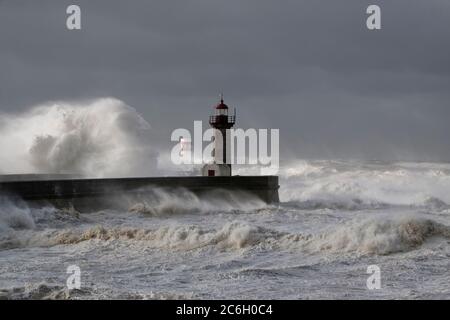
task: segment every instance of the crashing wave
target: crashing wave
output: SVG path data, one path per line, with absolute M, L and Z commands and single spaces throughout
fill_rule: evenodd
M 280 172 L 280 197 L 283 202 L 298 203 L 302 205 L 307 209 L 321 208 L 358 210 L 371 208 L 378 209 L 389 205 L 400 206 L 428 207 L 432 205 L 444 206 L 450 202 L 450 170 L 445 170 L 432 165 L 408 166 L 401 164 L 377 164 L 360 162 L 328 161 L 300 161 L 284 168 Z M 450 164 L 444 166 L 450 169 Z
M 145 242 L 145 245 L 154 248 L 160 248 L 186 250 L 196 249 L 208 246 L 214 246 L 219 249 L 240 249 L 256 245 L 261 242 L 270 235 L 277 234 L 272 231 L 240 222 L 235 221 L 225 225 L 221 230 L 204 230 L 197 226 L 166 226 L 153 230 L 126 228 L 115 228 L 107 229 L 101 226 L 91 228 L 82 232 L 70 231 L 59 233 L 50 240 L 53 245 L 62 244 L 75 244 L 86 241 L 93 240 L 111 241 L 114 240 L 133 240 Z
M 221 229 L 215 230 L 205 230 L 198 226 L 189 225 L 177 226 L 165 226 L 154 229 L 132 228 L 118 227 L 108 228 L 104 226 L 96 226 L 85 229 L 61 230 L 46 230 L 38 232 L 28 233 L 20 233 L 10 234 L 6 237 L 0 237 L 0 248 L 5 249 L 10 249 L 20 247 L 38 246 L 47 247 L 59 245 L 74 245 L 90 241 L 100 241 L 104 242 L 119 241 L 138 241 L 143 245 L 150 248 L 159 249 L 171 249 L 184 251 L 198 249 L 210 246 L 220 250 L 235 250 L 252 247 L 263 243 L 271 238 L 275 239 L 279 237 L 279 233 L 275 231 L 258 227 L 244 222 L 234 221 L 224 225 Z
M 25 203 L 21 201 L 14 201 L 5 197 L 0 197 L 0 232 L 4 232 L 18 230 L 25 230 L 30 229 L 51 227 L 53 228 L 76 224 L 82 219 L 79 212 L 72 207 L 58 209 L 50 205 L 39 208 L 31 208 Z
M 164 226 L 155 229 L 95 226 L 85 229 L 44 231 L 15 242 L 12 238 L 0 240 L 0 247 L 11 246 L 39 246 L 76 245 L 84 242 L 95 241 L 110 242 L 119 241 L 132 242 L 137 245 L 155 249 L 165 249 L 185 251 L 206 248 L 213 248 L 219 250 L 231 250 L 250 249 L 254 247 L 259 247 L 265 250 L 299 250 L 314 253 L 352 253 L 371 255 L 385 255 L 398 252 L 406 252 L 418 248 L 431 238 L 436 237 L 450 239 L 450 227 L 433 220 L 416 217 L 391 218 L 371 218 L 351 220 L 330 230 L 326 230 L 316 234 L 286 233 L 253 225 L 247 222 L 235 221 L 227 223 L 221 228 L 214 230 L 206 230 L 196 225 Z
M 26 206 L 24 204 L 18 205 L 9 200 L 10 199 L 0 197 L 0 233 L 13 229 L 15 230 L 20 229 L 31 229 L 35 227 L 35 223 L 32 217 L 30 209 Z
M 315 237 L 307 244 L 307 248 L 312 251 L 353 252 L 357 252 L 363 254 L 371 254 L 384 255 L 412 250 L 422 245 L 429 239 L 436 236 L 450 239 L 450 227 L 429 219 L 410 217 L 404 217 L 395 219 L 383 218 L 372 218 L 361 220 L 352 220 L 339 227 L 335 230 L 324 233 Z
M 207 192 L 200 198 L 192 192 L 181 188 L 176 190 L 169 191 L 157 188 L 153 188 L 152 190 L 148 190 L 146 198 L 143 200 L 130 206 L 128 212 L 143 214 L 153 216 L 161 216 L 177 214 L 191 214 L 195 213 L 208 214 L 219 212 L 247 212 L 257 211 L 267 207 L 265 203 L 255 196 L 242 191 L 214 190 Z
M 0 167 L 11 173 L 22 173 L 26 172 L 43 173 L 74 173 L 92 177 L 125 176 L 150 173 L 156 165 L 155 154 L 149 149 L 148 141 L 144 136 L 150 127 L 148 123 L 133 109 L 121 101 L 113 98 L 105 98 L 83 103 L 69 103 L 65 102 L 51 103 L 35 107 L 28 112 L 17 115 L 0 114 L 0 144 L 3 150 L 8 150 L 0 154 Z

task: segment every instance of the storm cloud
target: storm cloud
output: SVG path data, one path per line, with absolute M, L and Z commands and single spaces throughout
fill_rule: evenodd
M 238 127 L 279 128 L 281 153 L 283 159 L 302 158 L 353 158 L 399 160 L 450 161 L 450 36 L 450 2 L 446 0 L 401 0 L 393 1 L 339 0 L 228 0 L 190 0 L 114 1 L 110 0 L 62 1 L 2 0 L 0 4 L 0 113 L 20 113 L 35 105 L 54 100 L 73 100 L 115 97 L 136 109 L 152 126 L 152 144 L 167 152 L 171 149 L 170 134 L 177 127 L 192 128 L 194 120 L 206 120 L 222 90 L 227 104 L 238 109 Z M 82 31 L 69 31 L 66 27 L 66 7 L 71 4 L 79 4 L 82 12 Z M 382 13 L 382 30 L 371 31 L 366 28 L 366 8 L 371 4 L 380 5 Z

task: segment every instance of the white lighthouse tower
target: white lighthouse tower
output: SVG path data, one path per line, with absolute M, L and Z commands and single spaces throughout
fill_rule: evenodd
M 236 117 L 234 109 L 234 115 L 229 115 L 229 107 L 224 103 L 223 94 L 220 97 L 220 103 L 215 108 L 215 115 L 210 116 L 209 123 L 215 129 L 214 146 L 214 159 L 213 163 L 204 165 L 202 172 L 203 176 L 231 176 L 232 171 L 231 166 L 230 156 L 227 152 L 227 146 L 229 146 L 230 138 L 229 129 L 234 126 Z

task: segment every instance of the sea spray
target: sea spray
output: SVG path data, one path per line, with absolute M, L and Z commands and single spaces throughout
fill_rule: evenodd
M 15 203 L 11 200 L 5 197 L 0 197 L 0 233 L 13 229 L 31 229 L 35 227 L 34 221 L 31 215 L 30 209 L 23 203 Z
M 183 188 L 167 190 L 162 188 L 152 188 L 150 189 L 145 189 L 145 196 L 141 196 L 141 201 L 133 203 L 129 208 L 128 212 L 162 217 L 177 214 L 212 214 L 216 212 L 227 212 L 244 213 L 257 212 L 262 209 L 267 208 L 267 204 L 254 195 L 239 190 L 231 191 L 222 189 L 212 190 L 203 194 L 200 198 L 192 192 Z M 122 200 L 130 201 L 125 195 Z
M 0 240 L 0 248 L 5 249 L 20 247 L 50 247 L 58 245 L 75 245 L 89 241 L 96 241 L 109 242 L 113 241 L 132 242 L 148 248 L 177 250 L 182 251 L 200 249 L 206 247 L 210 247 L 220 250 L 236 250 L 250 247 L 261 244 L 269 238 L 279 238 L 280 234 L 275 231 L 256 226 L 240 221 L 233 221 L 223 225 L 220 229 L 204 229 L 195 225 L 172 225 L 151 229 L 124 227 L 110 227 L 99 225 L 95 226 L 57 230 L 53 229 L 42 230 L 33 232 L 25 232 L 12 234 Z
M 3 173 L 74 173 L 92 177 L 105 177 L 149 174 L 156 168 L 156 153 L 148 147 L 148 134 L 149 124 L 132 108 L 121 101 L 113 98 L 104 98 L 91 101 L 75 103 L 61 102 L 49 103 L 37 106 L 21 114 L 0 114 L 0 144 L 2 148 L 0 155 L 0 168 Z
M 287 165 L 280 170 L 280 197 L 281 201 L 297 204 L 300 209 L 321 209 L 326 208 L 348 210 L 381 209 L 391 206 L 411 206 L 435 209 L 437 205 L 442 209 L 448 209 L 450 201 L 450 164 L 424 164 L 420 165 L 409 163 L 370 163 L 338 161 L 306 161 L 295 161 Z
M 347 252 L 356 252 L 362 254 L 370 254 L 385 255 L 398 252 L 402 252 L 412 250 L 422 245 L 430 238 L 435 236 L 450 239 L 450 227 L 442 224 L 433 220 L 420 217 L 401 216 L 393 218 L 384 216 L 350 220 L 341 226 L 335 227 L 312 238 L 309 243 L 305 246 L 308 250 L 318 252 L 324 251 L 340 253 Z
M 240 249 L 256 245 L 261 242 L 266 238 L 277 234 L 276 232 L 267 230 L 263 228 L 251 225 L 247 223 L 238 221 L 234 221 L 224 225 L 220 230 L 205 230 L 200 227 L 191 225 L 177 226 L 167 226 L 152 230 L 129 228 L 117 228 L 107 229 L 101 226 L 97 226 L 83 231 L 66 231 L 57 233 L 48 243 L 53 245 L 60 244 L 75 244 L 86 241 L 93 240 L 112 241 L 116 240 L 129 241 L 131 240 L 144 242 L 146 246 L 154 248 L 162 248 L 180 250 L 191 250 L 211 246 L 221 250 L 234 249 Z
M 188 296 L 226 299 L 231 292 L 243 298 L 284 299 L 338 298 L 363 299 L 383 298 L 392 299 L 418 297 L 429 299 L 448 299 L 450 243 L 449 185 L 450 165 L 446 164 L 321 161 L 308 161 L 300 165 L 294 164 L 281 170 L 281 204 L 260 209 L 243 206 L 236 210 L 222 204 L 222 197 L 212 198 L 209 204 L 178 194 L 164 195 L 158 198 L 124 199 L 126 209 L 139 203 L 144 205 L 134 212 L 118 211 L 104 211 L 81 215 L 71 214 L 30 211 L 35 223 L 34 229 L 13 229 L 0 233 L 0 295 L 5 297 L 70 298 L 60 293 L 66 281 L 66 266 L 76 264 L 80 266 L 86 291 L 74 298 L 98 299 L 105 298 L 158 298 Z M 366 290 L 367 267 L 374 264 L 381 268 L 382 290 Z M 239 203 L 247 203 L 248 198 L 235 197 Z
M 16 234 L 20 239 L 16 237 L 4 239 L 4 243 L 0 247 L 9 247 L 71 245 L 75 245 L 88 241 L 96 241 L 109 242 L 114 241 L 131 242 L 143 247 L 158 249 L 193 250 L 209 247 L 218 250 L 235 250 L 251 248 L 257 246 L 264 250 L 273 251 L 286 250 L 299 253 L 306 252 L 313 254 L 329 254 L 352 253 L 367 255 L 386 255 L 394 253 L 411 251 L 421 246 L 432 237 L 450 239 L 450 227 L 433 220 L 420 217 L 409 217 L 405 216 L 396 218 L 374 217 L 359 219 L 354 219 L 338 226 L 315 233 L 294 233 L 282 232 L 275 229 L 263 227 L 246 222 L 237 220 L 225 223 L 222 227 L 214 229 L 205 229 L 198 225 L 175 225 L 161 226 L 154 229 L 150 228 L 124 227 L 110 227 L 101 225 L 55 230 L 47 230 Z

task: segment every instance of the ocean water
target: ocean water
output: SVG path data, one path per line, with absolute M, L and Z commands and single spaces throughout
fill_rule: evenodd
M 450 163 L 404 163 L 341 161 L 298 161 L 284 166 L 280 173 L 280 205 L 267 205 L 241 192 L 225 196 L 219 191 L 207 201 L 201 201 L 187 191 L 172 195 L 159 190 L 158 198 L 131 205 L 128 211 L 105 211 L 82 214 L 72 209 L 60 210 L 50 207 L 33 209 L 4 197 L 0 201 L 0 298 L 17 299 L 338 299 L 450 299 Z M 71 290 L 66 288 L 67 267 L 77 265 L 81 271 L 81 289 Z M 367 267 L 376 264 L 380 269 L 381 289 L 369 290 L 367 286 Z

